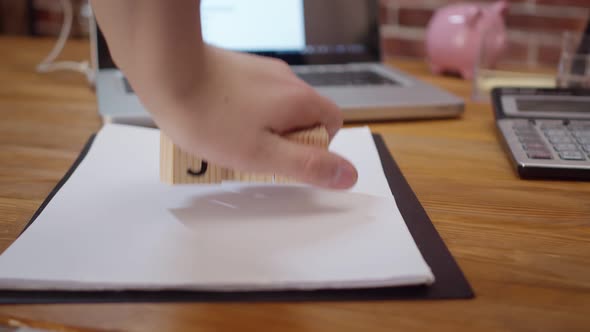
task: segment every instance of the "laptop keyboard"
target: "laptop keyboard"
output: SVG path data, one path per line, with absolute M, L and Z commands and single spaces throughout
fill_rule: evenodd
M 313 86 L 363 86 L 386 85 L 398 85 L 400 84 L 376 72 L 367 70 L 355 70 L 353 71 L 335 71 L 317 72 L 297 73 L 298 76 L 307 83 Z
M 356 70 L 352 71 L 336 71 L 316 72 L 298 73 L 296 75 L 310 85 L 319 87 L 326 86 L 365 86 L 388 85 L 399 85 L 399 83 L 389 78 L 383 76 L 373 71 L 365 70 Z M 134 93 L 133 89 L 127 79 L 123 77 L 123 82 L 126 92 L 130 94 Z

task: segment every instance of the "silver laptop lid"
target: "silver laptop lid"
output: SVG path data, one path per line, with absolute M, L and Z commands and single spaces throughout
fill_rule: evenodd
M 378 19 L 377 0 L 216 0 L 201 0 L 202 29 L 204 40 L 211 44 L 233 50 L 280 58 L 292 65 L 323 64 L 339 64 L 365 62 L 379 62 L 381 57 Z M 96 48 L 99 69 L 116 68 L 108 50 L 105 40 L 99 28 L 94 26 L 96 34 Z

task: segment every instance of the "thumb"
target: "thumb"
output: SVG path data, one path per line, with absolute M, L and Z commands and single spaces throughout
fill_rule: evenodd
M 356 182 L 358 177 L 357 170 L 350 162 L 336 154 L 317 147 L 296 143 L 279 136 L 275 136 L 275 144 L 272 144 L 274 151 L 270 151 L 270 160 L 267 161 L 277 175 L 290 177 L 302 182 L 321 187 L 333 189 L 347 189 L 353 186 Z

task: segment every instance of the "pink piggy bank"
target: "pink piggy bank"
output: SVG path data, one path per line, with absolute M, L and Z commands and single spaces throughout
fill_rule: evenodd
M 426 40 L 426 50 L 432 72 L 439 74 L 446 72 L 452 72 L 460 74 L 464 79 L 473 79 L 474 69 L 480 50 L 486 53 L 486 67 L 493 67 L 505 49 L 506 43 L 506 32 L 504 19 L 507 9 L 507 2 L 502 0 L 491 4 L 466 3 L 449 5 L 436 11 L 428 24 Z

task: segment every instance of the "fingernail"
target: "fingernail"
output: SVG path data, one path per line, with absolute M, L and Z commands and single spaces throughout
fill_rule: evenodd
M 341 162 L 338 166 L 333 176 L 332 181 L 332 187 L 339 189 L 344 189 L 352 187 L 356 183 L 358 175 L 356 169 L 349 163 L 345 162 Z

